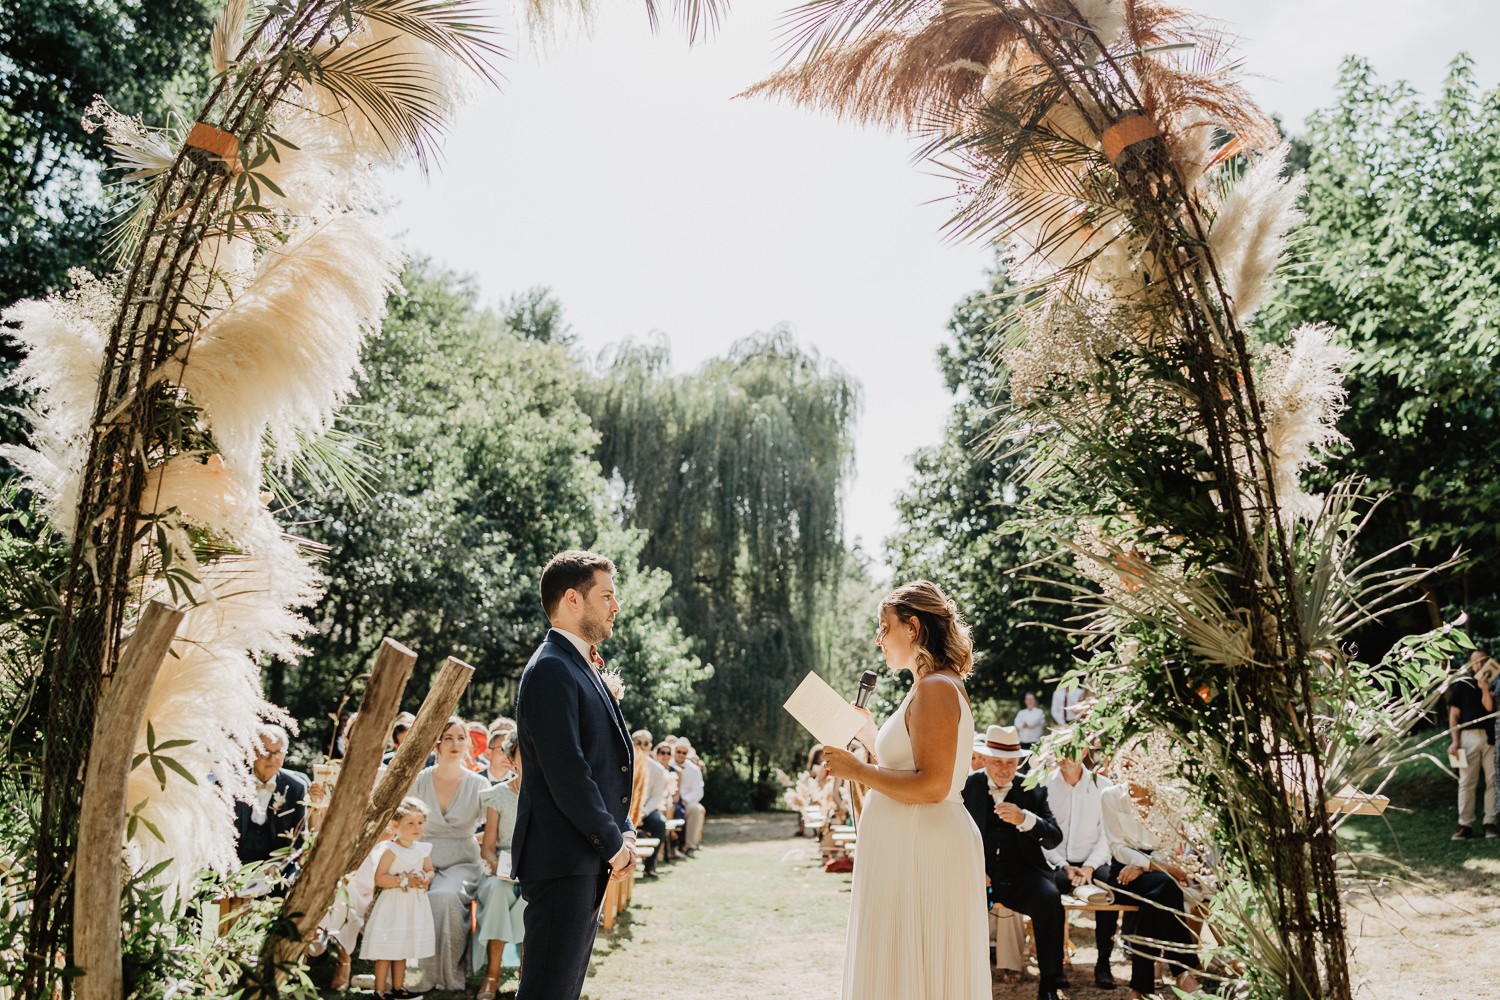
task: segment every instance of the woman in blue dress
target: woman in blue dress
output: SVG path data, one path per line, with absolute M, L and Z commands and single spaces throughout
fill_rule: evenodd
M 485 827 L 480 850 L 485 867 L 491 874 L 481 884 L 478 894 L 479 909 L 478 926 L 472 945 L 472 964 L 476 973 L 482 965 L 486 966 L 485 978 L 475 1000 L 494 1000 L 502 974 L 503 953 L 507 942 L 521 946 L 524 939 L 523 916 L 526 904 L 519 891 L 519 883 L 511 878 L 509 852 L 516 820 L 522 767 L 518 745 L 518 733 L 513 730 L 507 733 L 498 747 L 492 747 L 492 756 L 499 753 L 510 762 L 511 775 L 495 784 L 480 797 L 485 809 Z

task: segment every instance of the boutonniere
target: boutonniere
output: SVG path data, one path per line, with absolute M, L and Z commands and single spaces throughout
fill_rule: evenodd
M 614 671 L 600 671 L 600 678 L 606 689 L 617 703 L 623 698 L 624 684 L 622 676 Z
M 269 811 L 273 813 L 279 814 L 286 801 L 286 796 L 282 791 L 274 792 L 269 804 Z

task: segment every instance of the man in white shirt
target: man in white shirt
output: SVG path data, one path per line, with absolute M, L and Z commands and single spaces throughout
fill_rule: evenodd
M 673 748 L 674 756 L 673 761 L 680 773 L 680 797 L 685 809 L 685 825 L 683 835 L 683 850 L 689 857 L 698 849 L 707 812 L 702 804 L 705 785 L 703 772 L 692 758 L 692 746 L 686 738 L 679 738 Z
M 1046 714 L 1038 707 L 1036 694 L 1028 691 L 1024 696 L 1024 706 L 1015 716 L 1015 726 L 1018 732 L 1023 749 L 1031 749 L 1045 735 Z
M 1054 879 L 1061 893 L 1068 894 L 1097 880 L 1109 882 L 1113 876 L 1111 848 L 1103 818 L 1101 793 L 1113 785 L 1109 780 L 1088 770 L 1078 760 L 1060 756 L 1056 768 L 1046 785 L 1048 801 L 1064 837 L 1057 848 L 1043 851 L 1055 868 Z M 1113 989 L 1117 985 L 1109 966 L 1119 917 L 1115 911 L 1099 911 L 1095 913 L 1097 958 L 1095 969 L 1095 984 L 1102 989 Z
M 1054 692 L 1051 708 L 1051 714 L 1055 722 L 1059 725 L 1070 725 L 1077 720 L 1079 711 L 1078 707 L 1085 697 L 1085 692 L 1080 688 L 1066 687 L 1059 683 Z
M 656 839 L 660 842 L 649 858 L 645 860 L 644 873 L 647 878 L 655 878 L 657 864 L 662 855 L 666 834 L 666 821 L 663 813 L 668 783 L 668 774 L 666 766 L 670 760 L 670 754 L 665 744 L 652 749 L 650 731 L 642 730 L 632 734 L 638 752 L 646 761 L 646 776 L 640 809 L 640 827 L 648 836 Z

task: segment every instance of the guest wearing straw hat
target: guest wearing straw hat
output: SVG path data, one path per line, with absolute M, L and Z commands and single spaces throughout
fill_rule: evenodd
M 1035 934 L 1039 973 L 1039 1000 L 1057 1000 L 1057 991 L 1068 987 L 1062 970 L 1064 917 L 1060 893 L 1044 850 L 1058 848 L 1063 836 L 1048 804 L 1044 787 L 1026 789 L 1018 778 L 1019 765 L 1029 757 L 1014 726 L 989 726 L 982 745 L 976 744 L 974 751 L 984 757 L 984 770 L 971 775 L 963 788 L 963 801 L 982 836 L 987 877 L 994 902 L 1031 917 Z

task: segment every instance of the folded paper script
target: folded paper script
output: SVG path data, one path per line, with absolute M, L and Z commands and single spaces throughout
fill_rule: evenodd
M 821 744 L 846 747 L 856 736 L 863 724 L 863 716 L 841 695 L 814 672 L 810 672 L 784 704 L 785 709 Z

